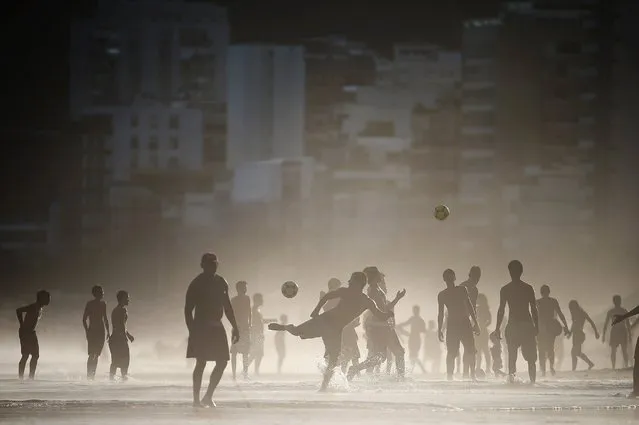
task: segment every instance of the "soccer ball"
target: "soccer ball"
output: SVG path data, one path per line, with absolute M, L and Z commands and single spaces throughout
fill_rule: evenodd
M 282 285 L 281 290 L 282 294 L 287 298 L 292 298 L 296 296 L 298 292 L 298 286 L 295 282 L 291 281 L 287 281 Z
M 449 216 L 450 212 L 449 208 L 447 206 L 443 205 L 439 205 L 435 207 L 434 212 L 434 217 L 439 220 L 444 220 Z

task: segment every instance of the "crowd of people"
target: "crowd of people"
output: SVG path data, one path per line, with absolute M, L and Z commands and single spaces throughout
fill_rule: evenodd
M 336 368 L 341 368 L 350 382 L 365 371 L 370 374 L 380 370 L 385 362 L 389 374 L 393 365 L 398 379 L 404 379 L 406 371 L 405 350 L 400 335 L 407 337 L 409 367 L 412 372 L 417 367 L 426 372 L 425 363 L 430 362 L 433 370 L 438 370 L 441 354 L 439 342 L 446 342 L 446 377 L 452 381 L 455 370 L 471 381 L 491 373 L 495 376 L 507 376 L 509 382 L 514 382 L 519 351 L 528 365 L 528 374 L 532 385 L 536 382 L 538 362 L 542 375 L 555 373 L 555 341 L 561 334 L 572 339 L 572 369 L 576 370 L 579 358 L 592 369 L 595 365 L 582 350 L 586 337 L 584 327 L 587 322 L 592 328 L 596 338 L 600 336 L 596 324 L 575 299 L 568 303 L 572 324 L 568 324 L 557 299 L 550 296 L 550 286 L 542 285 L 539 300 L 532 286 L 522 280 L 523 266 L 517 259 L 507 265 L 512 280 L 501 288 L 495 328 L 491 333 L 492 316 L 486 295 L 479 293 L 480 267 L 473 266 L 466 281 L 457 286 L 455 272 L 449 268 L 442 273 L 445 287 L 438 295 L 437 328 L 434 321 L 425 322 L 417 305 L 412 308 L 413 314 L 408 320 L 396 324 L 394 308 L 406 296 L 406 290 L 400 290 L 392 300 L 388 301 L 385 277 L 374 265 L 353 273 L 345 287 L 337 277 L 330 279 L 308 321 L 297 325 L 290 324 L 285 314 L 278 319 L 265 319 L 262 314 L 263 298 L 261 294 L 248 295 L 248 283 L 241 281 L 235 284 L 237 295 L 230 297 L 228 282 L 218 274 L 218 258 L 207 252 L 201 259 L 202 272 L 192 282 L 187 290 L 184 313 L 189 334 L 186 357 L 195 360 L 193 375 L 193 404 L 198 407 L 214 406 L 213 394 L 230 360 L 233 380 L 237 378 L 237 357 L 242 356 L 242 376 L 247 377 L 250 364 L 254 364 L 257 375 L 264 355 L 264 327 L 276 332 L 275 345 L 280 373 L 286 356 L 285 332 L 302 339 L 322 338 L 326 363 L 320 390 L 326 390 Z M 103 289 L 96 285 L 92 291 L 93 299 L 86 304 L 82 321 L 88 345 L 87 378 L 94 379 L 99 358 L 107 340 L 111 354 L 110 376 L 113 380 L 118 368 L 126 380 L 129 364 L 129 343 L 135 340 L 127 330 L 129 295 L 125 290 L 117 293 L 117 305 L 112 312 L 110 329 Z M 23 379 L 27 361 L 31 358 L 29 376 L 34 379 L 39 355 L 39 346 L 35 329 L 44 308 L 52 301 L 49 292 L 39 291 L 35 303 L 17 309 L 22 357 L 19 364 L 19 377 Z M 621 297 L 616 294 L 603 326 L 602 340 L 609 336 L 612 368 L 616 368 L 617 352 L 621 350 L 624 367 L 629 367 L 629 349 L 631 345 L 631 328 L 639 324 L 639 319 L 631 326 L 627 319 L 639 314 L 639 306 L 630 311 L 623 308 Z M 635 348 L 632 397 L 639 396 L 639 342 Z M 203 371 L 208 361 L 215 362 L 206 394 L 200 398 Z M 356 328 L 362 325 L 368 354 L 362 360 Z M 230 346 L 222 320 L 225 315 L 232 327 Z M 505 337 L 507 370 L 503 372 L 502 331 Z M 420 349 L 424 354 L 420 360 Z

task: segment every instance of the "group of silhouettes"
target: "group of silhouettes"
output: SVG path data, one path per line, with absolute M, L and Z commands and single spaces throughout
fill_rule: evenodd
M 130 360 L 129 341 L 133 342 L 134 338 L 127 330 L 129 295 L 126 291 L 119 291 L 116 295 L 118 305 L 112 310 L 111 319 L 112 330 L 110 330 L 103 287 L 95 285 L 92 289 L 93 299 L 86 303 L 82 321 L 86 336 L 88 349 L 87 370 L 87 378 L 92 381 L 95 377 L 98 362 L 107 340 L 111 354 L 110 379 L 114 379 L 118 369 L 120 369 L 122 380 L 127 379 Z M 35 303 L 16 309 L 19 325 L 19 337 L 21 349 L 21 358 L 19 364 L 19 378 L 23 379 L 27 361 L 30 359 L 29 379 L 34 379 L 40 353 L 39 343 L 36 331 L 37 324 L 42 315 L 43 308 L 51 302 L 51 296 L 49 292 L 42 290 L 37 293 Z
M 353 273 L 345 287 L 336 277 L 330 280 L 309 320 L 298 325 L 289 324 L 285 314 L 278 320 L 266 319 L 261 315 L 262 294 L 254 294 L 252 308 L 246 281 L 236 283 L 237 296 L 231 298 L 227 281 L 217 273 L 219 264 L 216 254 L 206 253 L 201 258 L 202 271 L 189 285 L 186 296 L 184 314 L 189 335 L 186 357 L 195 360 L 193 375 L 193 403 L 195 407 L 214 407 L 213 394 L 229 362 L 235 380 L 237 354 L 243 357 L 243 375 L 247 377 L 249 365 L 254 361 L 257 373 L 264 354 L 264 326 L 279 332 L 275 338 L 279 372 L 286 354 L 283 331 L 303 339 L 321 338 L 324 345 L 325 366 L 320 391 L 326 391 L 336 368 L 340 367 L 350 382 L 363 371 L 374 373 L 386 362 L 389 371 L 393 359 L 398 380 L 405 377 L 405 352 L 399 334 L 407 334 L 410 368 L 424 367 L 419 358 L 423 334 L 427 334 L 425 352 L 438 365 L 440 351 L 433 335 L 446 344 L 446 369 L 448 379 L 452 379 L 456 366 L 468 378 L 475 380 L 478 371 L 486 375 L 492 358 L 492 372 L 497 376 L 507 375 L 509 381 L 514 382 L 519 349 L 527 363 L 531 383 L 535 383 L 537 360 L 545 376 L 547 362 L 551 374 L 555 374 L 555 339 L 562 334 L 572 338 L 572 367 L 576 369 L 578 359 L 585 361 L 590 369 L 595 365 L 581 350 L 585 339 L 584 326 L 587 321 L 599 339 L 597 327 L 586 311 L 574 299 L 568 304 L 573 324 L 569 327 L 558 301 L 550 296 L 550 289 L 546 284 L 540 288 L 541 298 L 537 299 L 533 287 L 522 280 L 523 266 L 517 259 L 507 265 L 512 280 L 501 288 L 495 331 L 488 333 L 492 319 L 486 296 L 478 291 L 481 269 L 473 265 L 466 281 L 457 286 L 455 272 L 449 268 L 442 273 L 446 288 L 438 294 L 437 332 L 432 322 L 427 330 L 418 306 L 413 306 L 413 316 L 404 323 L 395 323 L 394 308 L 407 292 L 400 290 L 392 300 L 388 301 L 385 277 L 375 265 Z M 109 342 L 112 360 L 110 374 L 113 379 L 119 367 L 126 380 L 129 363 L 129 343 L 135 339 L 126 329 L 129 294 L 123 290 L 117 293 L 118 304 L 112 312 L 110 333 L 103 288 L 96 286 L 93 290 L 94 299 L 87 303 L 83 317 L 88 345 L 87 377 L 93 379 L 105 341 Z M 31 355 L 30 379 L 34 377 L 39 354 L 36 326 L 44 307 L 50 303 L 50 293 L 40 290 L 34 304 L 17 309 L 22 356 L 19 366 L 19 377 L 23 378 L 26 363 Z M 621 306 L 621 297 L 613 296 L 614 307 L 608 312 L 603 329 L 603 340 L 610 326 L 611 362 L 615 368 L 617 348 L 621 348 L 624 366 L 629 366 L 628 349 L 631 345 L 631 327 L 626 319 L 639 314 L 639 306 L 629 312 Z M 639 342 L 635 349 L 632 398 L 639 395 Z M 208 361 L 215 362 L 206 394 L 200 399 L 203 372 Z M 505 330 L 508 370 L 503 372 L 501 333 L 507 306 L 508 314 Z M 362 362 L 356 329 L 362 323 L 366 339 L 367 356 Z M 225 315 L 232 326 L 230 344 L 222 320 Z M 476 365 L 482 354 L 486 361 L 486 373 Z M 460 363 L 460 344 L 464 349 Z

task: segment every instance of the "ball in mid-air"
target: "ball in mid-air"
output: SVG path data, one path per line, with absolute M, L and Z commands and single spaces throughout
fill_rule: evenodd
M 299 290 L 298 286 L 295 282 L 291 281 L 287 281 L 282 285 L 281 290 L 282 294 L 287 298 L 292 298 L 296 296 Z
M 445 205 L 439 205 L 435 207 L 434 212 L 434 217 L 439 220 L 444 220 L 450 215 L 450 211 L 448 207 Z

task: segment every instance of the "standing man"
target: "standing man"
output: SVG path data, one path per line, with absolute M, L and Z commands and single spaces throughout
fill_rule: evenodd
M 507 265 L 512 281 L 501 288 L 500 299 L 496 327 L 494 333 L 500 339 L 500 331 L 505 312 L 506 304 L 509 308 L 508 323 L 506 327 L 506 340 L 508 351 L 508 367 L 509 381 L 514 382 L 518 352 L 521 347 L 523 357 L 528 363 L 528 369 L 530 380 L 533 385 L 536 381 L 537 343 L 536 338 L 538 331 L 538 313 L 534 290 L 532 286 L 520 279 L 523 273 L 523 264 L 517 260 L 513 260 Z
M 477 305 L 479 294 L 477 286 L 481 277 L 481 271 L 480 267 L 475 265 L 470 268 L 469 272 L 468 279 L 460 285 L 466 288 L 472 307 L 475 311 L 476 316 L 477 314 Z M 468 378 L 471 371 L 468 368 L 472 365 L 468 362 L 464 362 L 463 370 L 463 374 L 464 378 Z M 476 371 L 472 371 L 473 377 Z M 476 356 L 476 353 L 473 354 Z M 477 344 L 476 342 L 475 348 Z M 464 353 L 465 356 L 465 350 Z
M 212 397 L 230 358 L 229 353 L 229 346 L 225 329 L 222 323 L 222 318 L 225 314 L 232 327 L 232 344 L 238 343 L 240 336 L 228 293 L 228 284 L 225 279 L 217 274 L 218 264 L 217 256 L 211 253 L 207 253 L 202 256 L 201 265 L 203 272 L 194 279 L 187 290 L 184 312 L 189 335 L 187 351 L 187 358 L 196 358 L 196 363 L 193 373 L 193 407 L 215 407 Z M 199 400 L 203 371 L 208 361 L 215 361 L 216 365 L 211 374 L 208 388 L 203 399 Z
M 629 394 L 629 398 L 639 398 L 639 337 L 635 346 L 634 360 L 633 377 L 633 391 Z M 626 314 L 620 315 L 614 317 L 612 322 L 612 326 L 614 326 L 629 318 L 639 314 L 639 305 L 632 310 Z M 639 323 L 638 319 L 632 326 L 633 327 Z
M 537 304 L 539 320 L 539 325 L 538 346 L 539 360 L 542 376 L 546 375 L 546 358 L 548 361 L 551 374 L 555 376 L 555 340 L 563 331 L 565 335 L 569 334 L 568 326 L 564 315 L 556 298 L 550 297 L 550 289 L 548 285 L 544 285 L 540 288 L 541 298 L 537 300 Z M 557 321 L 556 317 L 559 317 L 561 324 Z
M 609 343 L 611 351 L 611 362 L 613 370 L 616 369 L 616 361 L 617 347 L 621 348 L 623 361 L 624 361 L 624 368 L 628 368 L 628 347 L 631 346 L 631 332 L 630 323 L 626 321 L 623 325 L 611 327 L 610 332 Z M 621 316 L 627 313 L 627 310 L 621 306 L 621 295 L 613 295 L 613 303 L 614 307 L 608 311 L 603 328 L 602 341 L 605 343 L 608 325 L 614 316 Z
M 231 358 L 232 376 L 235 381 L 236 378 L 237 354 L 242 354 L 243 368 L 243 378 L 248 380 L 249 355 L 251 346 L 250 342 L 251 316 L 251 302 L 250 298 L 247 294 L 247 282 L 243 281 L 236 282 L 237 295 L 231 299 L 231 303 L 241 336 L 240 340 L 231 346 Z
M 464 365 L 468 365 L 471 379 L 475 380 L 475 343 L 473 333 L 479 334 L 479 328 L 474 309 L 466 288 L 462 286 L 455 286 L 455 274 L 453 270 L 448 269 L 443 272 L 443 279 L 446 284 L 446 288 L 438 294 L 438 337 L 440 341 L 444 342 L 443 327 L 445 308 L 448 312 L 446 335 L 447 356 L 446 360 L 447 376 L 448 380 L 452 380 L 455 366 L 455 360 L 459 354 L 460 342 L 464 347 Z M 472 325 L 468 317 L 472 317 Z
M 87 380 L 93 380 L 95 377 L 99 357 L 102 353 L 104 345 L 106 339 L 109 339 L 109 321 L 108 321 L 106 304 L 104 300 L 104 291 L 101 286 L 97 285 L 92 288 L 93 300 L 87 302 L 83 316 L 82 322 L 84 327 L 88 345 L 87 376 Z

